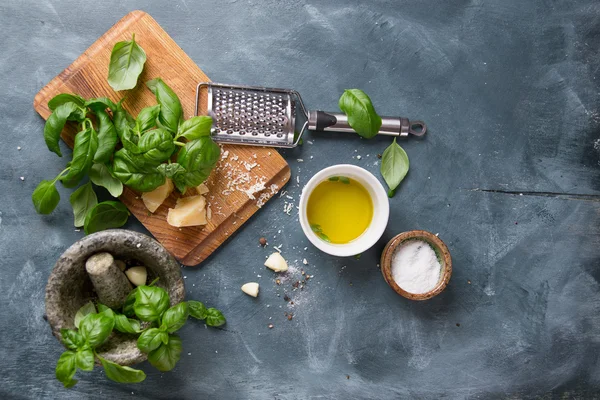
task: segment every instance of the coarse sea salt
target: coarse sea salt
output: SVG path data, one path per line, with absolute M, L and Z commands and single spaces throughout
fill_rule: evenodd
M 400 245 L 393 253 L 391 270 L 394 281 L 403 289 L 410 293 L 419 294 L 426 293 L 434 289 L 439 283 L 442 268 L 435 252 L 429 244 L 420 240 L 410 240 Z

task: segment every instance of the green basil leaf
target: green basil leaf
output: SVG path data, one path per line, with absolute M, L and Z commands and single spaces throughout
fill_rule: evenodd
M 94 314 L 97 313 L 96 308 L 92 302 L 90 301 L 82 306 L 76 313 L 74 320 L 74 323 L 75 327 L 80 329 L 80 324 L 84 317 L 85 317 L 90 314 Z
M 205 136 L 210 136 L 213 119 L 209 116 L 196 116 L 182 122 L 179 127 L 178 132 L 178 137 L 184 137 L 189 140 L 193 140 L 198 139 Z
M 409 159 L 404 149 L 396 143 L 396 139 L 395 137 L 392 143 L 384 152 L 382 156 L 382 160 L 380 169 L 383 177 L 392 192 L 397 188 L 406 175 L 409 169 Z
M 154 367 L 163 372 L 172 370 L 180 359 L 182 350 L 182 344 L 181 339 L 175 334 L 169 336 L 168 344 L 162 343 L 159 347 L 148 354 L 148 360 Z
M 61 354 L 59 359 L 55 370 L 56 378 L 61 382 L 62 382 L 65 388 L 69 388 L 75 385 L 78 381 L 73 379 L 76 372 L 76 353 L 72 351 L 67 351 Z
M 136 119 L 136 124 L 135 129 L 141 134 L 147 131 L 156 126 L 156 122 L 160 111 L 160 104 L 157 105 L 146 107 L 141 110 Z
M 346 89 L 339 100 L 339 108 L 347 115 L 349 125 L 361 136 L 368 139 L 377 135 L 382 123 L 381 117 L 376 112 L 368 95 L 359 89 Z
M 62 328 L 60 331 L 61 333 L 62 341 L 68 349 L 72 350 L 76 350 L 80 348 L 84 345 L 84 340 L 80 333 L 75 330 Z
M 73 152 L 73 158 L 71 162 L 70 169 L 66 176 L 61 178 L 61 180 L 66 187 L 72 187 L 78 184 L 81 179 L 88 173 L 93 163 L 94 156 L 98 148 L 98 137 L 96 131 L 92 128 L 86 128 L 75 136 Z
M 106 109 L 110 109 L 112 112 L 116 111 L 117 105 L 113 101 L 106 97 L 102 97 L 98 98 L 92 98 L 84 102 L 84 106 L 91 108 L 95 113 L 98 110 L 106 111 Z
M 166 310 L 162 317 L 162 321 L 166 328 L 169 333 L 172 333 L 178 330 L 184 325 L 187 320 L 189 313 L 187 304 L 184 302 L 182 302 Z
M 119 383 L 138 383 L 143 381 L 146 377 L 146 375 L 143 371 L 134 369 L 130 367 L 122 366 L 101 357 L 99 358 L 104 369 L 107 377 L 112 380 Z
M 118 138 L 115 127 L 110 117 L 106 111 L 101 109 L 96 109 L 95 112 L 98 122 L 98 146 L 93 160 L 97 163 L 104 163 L 109 161 L 115 150 L 115 147 L 118 141 Z
M 94 355 L 92 350 L 88 348 L 83 348 L 76 351 L 75 361 L 76 367 L 84 371 L 92 371 L 94 367 Z
M 123 108 L 122 103 L 124 99 L 123 99 L 118 103 L 116 104 L 116 108 L 113 114 L 113 122 L 118 135 L 119 139 L 123 140 L 123 136 L 125 135 L 127 130 L 133 129 L 135 126 L 135 121 L 131 115 Z
M 157 165 L 169 159 L 175 150 L 175 146 L 172 135 L 166 130 L 161 128 L 157 128 L 146 132 L 140 139 L 138 143 L 138 149 L 143 158 L 149 162 Z
M 103 164 L 94 164 L 89 172 L 89 178 L 95 185 L 100 186 L 106 188 L 113 197 L 118 198 L 122 194 L 123 190 L 123 184 L 116 178 L 111 174 L 107 166 Z
M 84 230 L 86 234 L 90 234 L 96 232 L 107 229 L 122 227 L 127 221 L 130 214 L 127 208 L 122 203 L 115 201 L 106 201 L 98 204 L 90 211 L 86 217 L 84 225 Z
M 66 122 L 72 115 L 77 113 L 80 109 L 78 105 L 72 102 L 68 102 L 63 104 L 58 105 L 54 111 L 47 120 L 44 127 L 44 138 L 48 148 L 51 151 L 62 157 L 62 154 L 60 150 L 59 142 L 60 136 Z
M 177 163 L 173 163 L 169 164 L 163 163 L 158 166 L 157 169 L 159 173 L 168 178 L 172 179 L 177 175 L 183 174 L 187 171 L 181 165 Z
M 133 34 L 131 41 L 124 41 L 116 43 L 112 51 L 109 65 L 108 78 L 108 82 L 112 88 L 116 91 L 132 89 L 136 86 L 139 75 L 142 73 L 146 59 L 146 53 L 135 41 L 135 34 Z
M 112 332 L 114 325 L 114 319 L 104 314 L 88 314 L 81 322 L 79 327 L 81 335 L 92 348 L 94 348 L 102 344 Z
M 183 118 L 183 110 L 179 99 L 172 89 L 160 78 L 156 78 L 146 83 L 147 87 L 155 94 L 157 101 L 161 106 L 158 120 L 161 125 L 174 134 L 177 133 L 180 120 Z
M 38 185 L 32 194 L 32 201 L 36 210 L 40 214 L 50 214 L 56 207 L 60 201 L 60 195 L 55 186 L 55 181 L 42 180 Z
M 137 287 L 131 291 L 128 295 L 123 306 L 123 314 L 129 317 L 131 317 L 135 316 L 134 306 L 135 304 L 137 291 Z
M 124 314 L 115 314 L 115 329 L 121 332 L 126 333 L 130 333 L 132 334 L 141 332 L 141 328 L 140 323 L 138 320 L 127 318 Z
M 169 306 L 169 295 L 165 290 L 159 287 L 142 286 L 138 286 L 136 296 L 136 300 L 134 306 L 135 313 L 140 320 L 145 321 L 158 321 L 162 315 Z
M 153 190 L 165 183 L 165 177 L 156 169 L 157 164 L 139 155 L 132 154 L 125 149 L 121 149 L 115 153 L 113 164 L 113 175 L 117 178 L 125 185 L 135 190 L 143 192 L 148 192 Z
M 223 326 L 226 322 L 226 320 L 222 313 L 218 310 L 214 308 L 208 308 L 207 311 L 206 322 L 205 320 L 206 325 L 213 327 Z
M 74 220 L 74 227 L 81 227 L 84 225 L 85 219 L 89 211 L 99 203 L 90 181 L 73 192 L 70 197 L 70 202 L 73 208 Z
M 97 308 L 98 306 L 98 314 L 106 315 L 108 317 L 113 319 L 115 318 L 115 314 L 113 310 L 109 307 L 103 304 L 99 303 L 98 302 Z
M 193 317 L 194 318 L 201 320 L 205 320 L 207 316 L 207 309 L 204 305 L 204 304 L 198 301 L 192 300 L 188 301 L 187 302 L 189 315 Z
M 179 183 L 189 187 L 196 187 L 205 181 L 208 177 L 218 161 L 220 156 L 220 147 L 209 137 L 206 136 L 189 142 L 178 152 L 177 162 L 187 171 L 175 177 L 175 184 Z
M 148 353 L 158 348 L 162 344 L 164 340 L 168 340 L 168 333 L 164 332 L 157 328 L 151 328 L 142 332 L 137 341 L 137 345 L 138 349 L 145 353 Z
M 79 107 L 85 107 L 85 103 L 86 103 L 85 99 L 80 96 L 75 94 L 65 93 L 61 93 L 52 98 L 48 103 L 48 107 L 52 112 L 59 106 L 69 102 L 73 103 Z

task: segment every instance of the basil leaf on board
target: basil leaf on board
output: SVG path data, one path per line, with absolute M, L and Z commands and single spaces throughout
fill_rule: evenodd
M 115 150 L 115 147 L 118 141 L 118 138 L 115 127 L 110 117 L 106 111 L 102 109 L 95 109 L 94 112 L 98 121 L 98 146 L 94 156 L 93 161 L 97 163 L 104 163 L 109 161 Z
M 60 331 L 63 344 L 70 350 L 76 350 L 80 348 L 84 345 L 84 340 L 80 333 L 75 330 L 62 328 Z
M 177 163 L 173 163 L 169 164 L 163 163 L 158 166 L 157 169 L 162 175 L 168 178 L 173 178 L 177 175 L 185 173 L 187 171 L 181 165 Z
M 126 316 L 131 317 L 135 316 L 134 306 L 136 299 L 137 289 L 138 291 L 137 287 L 131 291 L 128 295 L 123 306 L 123 314 Z
M 347 115 L 349 125 L 361 136 L 368 139 L 377 135 L 382 123 L 381 117 L 376 112 L 368 95 L 359 89 L 346 89 L 339 100 L 339 108 Z
M 132 154 L 125 149 L 121 149 L 115 153 L 113 160 L 113 175 L 117 178 L 125 185 L 134 190 L 144 192 L 148 192 L 153 190 L 165 183 L 165 177 L 156 169 L 157 163 L 151 163 L 146 159 L 141 156 Z
M 102 344 L 112 332 L 114 325 L 114 319 L 104 314 L 89 314 L 81 321 L 79 329 L 82 336 L 91 347 L 94 348 Z
M 397 188 L 406 175 L 409 169 L 409 160 L 407 155 L 403 148 L 396 143 L 396 137 L 393 141 L 385 150 L 382 155 L 381 165 L 380 170 L 383 177 L 390 189 L 387 196 L 392 197 L 396 188 Z
M 76 372 L 76 353 L 73 351 L 65 351 L 60 357 L 57 363 L 55 371 L 56 377 L 60 382 L 62 382 L 65 388 L 69 388 L 75 385 L 78 381 L 73 379 Z
M 158 321 L 167 308 L 169 308 L 169 295 L 165 290 L 159 287 L 142 286 L 138 286 L 136 296 L 136 300 L 134 306 L 135 315 L 142 321 Z
M 157 101 L 161 106 L 158 120 L 160 124 L 173 134 L 177 133 L 180 121 L 183 117 L 183 110 L 179 98 L 171 88 L 160 78 L 156 78 L 146 83 L 147 87 L 155 94 Z
M 80 324 L 84 317 L 85 317 L 90 314 L 94 314 L 97 312 L 96 309 L 95 305 L 90 301 L 85 304 L 77 311 L 75 316 L 74 319 L 74 323 L 75 327 L 80 329 Z
M 166 310 L 162 317 L 162 323 L 166 325 L 167 332 L 172 333 L 180 329 L 184 325 L 187 320 L 189 313 L 187 304 L 184 302 L 182 302 Z
M 143 381 L 146 377 L 146 375 L 143 371 L 134 369 L 130 367 L 122 366 L 98 356 L 104 369 L 107 377 L 112 380 L 119 383 L 138 383 Z
M 78 133 L 75 137 L 73 152 L 73 158 L 71 162 L 70 169 L 66 176 L 61 178 L 61 180 L 66 187 L 73 187 L 77 185 L 90 169 L 93 163 L 93 159 L 98 147 L 98 139 L 96 131 L 91 126 Z
M 48 148 L 51 151 L 62 157 L 62 154 L 60 150 L 59 142 L 60 136 L 66 122 L 73 114 L 77 113 L 80 108 L 78 105 L 72 102 L 67 102 L 56 107 L 53 113 L 48 118 L 44 127 L 44 138 Z
M 135 128 L 138 133 L 142 134 L 147 131 L 156 126 L 156 122 L 160 111 L 160 104 L 157 105 L 146 107 L 141 110 L 138 115 L 136 119 L 136 124 Z
M 162 344 L 156 349 L 152 351 L 148 354 L 148 360 L 154 367 L 163 372 L 172 370 L 180 359 L 182 348 L 182 344 L 181 339 L 176 335 L 174 334 L 169 336 L 168 343 Z
M 112 50 L 109 65 L 108 78 L 108 82 L 112 88 L 116 91 L 132 89 L 136 86 L 139 75 L 142 73 L 146 59 L 146 53 L 135 41 L 135 33 L 130 41 L 124 41 L 116 43 Z
M 189 142 L 179 150 L 177 158 L 177 163 L 184 167 L 186 172 L 175 177 L 175 184 L 180 183 L 189 187 L 196 187 L 205 181 L 208 177 L 218 161 L 220 156 L 220 147 L 209 137 L 206 136 Z
M 75 361 L 76 367 L 84 371 L 92 371 L 94 367 L 94 355 L 92 350 L 88 348 L 83 348 L 76 351 Z
M 92 187 L 91 182 L 88 182 L 73 192 L 70 197 L 70 202 L 73 208 L 74 220 L 74 226 L 79 228 L 83 226 L 88 212 L 98 204 L 97 197 Z
M 189 315 L 193 317 L 194 318 L 201 320 L 205 320 L 207 316 L 207 309 L 202 302 L 197 301 L 193 300 L 189 300 L 191 301 L 187 301 Z
M 110 109 L 112 112 L 116 111 L 117 105 L 113 101 L 106 97 L 102 97 L 98 98 L 92 98 L 87 101 L 83 104 L 91 109 L 95 112 L 98 110 L 106 111 L 106 109 Z
M 157 165 L 169 159 L 175 150 L 175 146 L 172 135 L 166 130 L 162 128 L 158 128 L 146 132 L 140 139 L 138 143 L 138 148 L 140 153 L 143 157 L 146 160 Z
M 65 93 L 61 93 L 52 98 L 48 103 L 48 107 L 52 112 L 59 106 L 69 102 L 73 103 L 79 107 L 85 107 L 86 103 L 85 99 L 80 96 L 75 94 Z
M 86 234 L 90 234 L 96 232 L 107 229 L 122 227 L 127 221 L 130 214 L 127 208 L 122 203 L 115 201 L 106 201 L 98 204 L 90 211 L 86 217 L 84 225 L 84 230 Z
M 145 353 L 148 353 L 158 348 L 163 342 L 165 339 L 168 343 L 168 333 L 164 332 L 157 328 L 151 328 L 142 332 L 137 341 L 137 345 L 138 349 Z
M 177 137 L 183 137 L 189 140 L 194 140 L 206 136 L 210 136 L 213 119 L 209 116 L 194 116 L 182 122 L 179 127 Z
M 89 172 L 89 178 L 95 185 L 100 186 L 106 188 L 113 197 L 118 198 L 122 194 L 123 190 L 123 184 L 117 178 L 113 177 L 110 171 L 106 165 L 102 164 L 94 164 Z
M 118 103 L 116 104 L 116 108 L 113 114 L 113 122 L 118 136 L 122 141 L 124 135 L 128 129 L 133 129 L 135 126 L 135 121 L 131 115 L 123 108 L 122 103 L 124 99 L 123 99 Z
M 123 333 L 130 333 L 132 334 L 141 332 L 141 328 L 140 323 L 138 320 L 128 318 L 124 315 L 115 313 L 115 329 Z
M 218 310 L 214 308 L 208 308 L 207 310 L 207 314 L 205 322 L 207 326 L 216 327 L 221 326 L 225 324 L 226 320 L 222 313 Z
M 60 201 L 60 195 L 58 191 L 55 186 L 56 181 L 54 179 L 53 181 L 43 180 L 38 185 L 32 194 L 32 201 L 36 210 L 40 214 L 50 214 L 56 207 Z

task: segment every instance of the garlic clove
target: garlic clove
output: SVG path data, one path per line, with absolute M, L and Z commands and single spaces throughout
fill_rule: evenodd
M 124 261 L 120 260 L 115 260 L 115 263 L 117 266 L 121 271 L 125 271 L 126 267 L 126 265 Z
M 147 269 L 143 266 L 136 266 L 126 270 L 125 273 L 130 282 L 136 286 L 146 285 L 147 275 Z
M 257 297 L 258 296 L 259 288 L 259 284 L 255 282 L 250 282 L 243 285 L 242 284 L 241 290 L 248 295 L 253 297 Z
M 288 270 L 288 266 L 286 261 L 285 260 L 281 255 L 279 252 L 275 252 L 268 257 L 264 264 L 266 266 L 276 272 L 283 272 Z

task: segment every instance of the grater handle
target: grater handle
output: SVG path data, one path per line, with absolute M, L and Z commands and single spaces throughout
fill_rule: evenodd
M 332 113 L 331 112 L 318 111 L 309 111 L 308 125 L 308 129 L 312 130 L 323 131 L 351 132 L 355 132 L 348 123 L 348 119 L 346 115 L 342 113 Z M 378 134 L 382 135 L 397 136 L 405 137 L 409 135 L 420 136 L 424 135 L 427 130 L 426 124 L 421 121 L 414 121 L 410 122 L 407 118 L 395 117 L 382 117 L 382 124 Z

